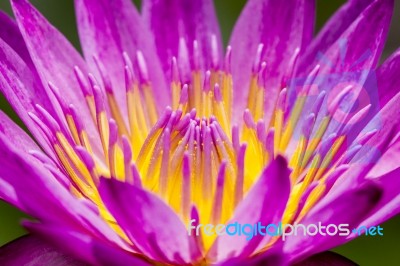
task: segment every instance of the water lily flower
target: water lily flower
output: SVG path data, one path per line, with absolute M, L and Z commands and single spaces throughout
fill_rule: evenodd
M 0 112 L 0 197 L 33 217 L 34 221 L 22 222 L 31 234 L 0 248 L 1 265 L 81 265 L 295 265 L 321 265 L 322 261 L 336 265 L 355 265 L 348 260 L 333 253 L 321 253 L 359 236 L 349 231 L 354 228 L 376 226 L 400 212 L 400 161 L 398 131 L 400 115 L 400 52 L 396 52 L 382 64 L 378 65 L 388 31 L 394 0 L 350 0 L 341 7 L 314 38 L 315 3 L 311 0 L 249 0 L 235 25 L 228 47 L 223 47 L 212 0 L 143 0 L 140 14 L 130 0 L 74 0 L 83 57 L 27 0 L 10 0 L 16 20 L 0 13 L 0 89 L 29 131 L 30 136 L 4 114 Z M 290 227 L 285 229 L 285 239 L 279 235 L 259 234 L 247 240 L 245 235 L 209 234 L 201 225 L 229 224 L 346 225 L 349 230 L 344 236 L 327 230 L 327 234 L 289 234 Z

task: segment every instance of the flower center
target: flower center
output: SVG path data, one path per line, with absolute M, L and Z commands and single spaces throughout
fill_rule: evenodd
M 247 108 L 243 115 L 244 126 L 231 125 L 233 87 L 230 66 L 231 50 L 228 46 L 223 69 L 216 67 L 204 72 L 194 65 L 188 73 L 182 62 L 172 59 L 171 105 L 159 117 L 145 61 L 139 50 L 134 65 L 125 53 L 126 102 L 127 118 L 123 115 L 114 95 L 113 87 L 101 62 L 96 60 L 103 87 L 89 74 L 90 85 L 81 71 L 76 67 L 75 73 L 86 98 L 98 136 L 89 136 L 84 123 L 72 104 L 68 104 L 52 89 L 65 116 L 65 123 L 59 125 L 42 106 L 37 106 L 42 119 L 30 114 L 47 136 L 65 171 L 71 179 L 70 189 L 78 197 L 85 197 L 96 204 L 105 220 L 124 237 L 118 226 L 103 204 L 97 189 L 99 177 L 113 178 L 143 187 L 157 194 L 179 214 L 184 222 L 198 216 L 202 224 L 217 224 L 228 222 L 236 207 L 270 161 L 280 153 L 290 158 L 292 192 L 282 222 L 289 223 L 301 220 L 307 212 L 326 192 L 340 173 L 347 168 L 337 165 L 350 163 L 354 155 L 374 132 L 357 141 L 355 146 L 343 150 L 346 133 L 352 129 L 348 126 L 340 127 L 335 134 L 325 136 L 332 119 L 332 115 L 350 89 L 345 89 L 329 104 L 328 109 L 322 111 L 326 92 L 320 91 L 310 110 L 303 110 L 312 85 L 319 71 L 318 65 L 309 74 L 303 87 L 297 94 L 294 101 L 290 102 L 290 91 L 287 85 L 294 72 L 298 51 L 294 52 L 292 63 L 293 67 L 282 80 L 282 87 L 271 114 L 265 114 L 267 67 L 266 63 L 260 60 L 263 46 L 259 45 L 250 81 Z M 346 120 L 356 119 L 368 111 L 368 106 Z M 204 240 L 205 250 L 212 244 L 213 238 Z M 299 138 L 294 137 L 295 132 L 299 132 Z

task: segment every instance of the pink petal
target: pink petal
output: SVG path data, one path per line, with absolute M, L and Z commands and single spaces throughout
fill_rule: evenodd
M 33 64 L 23 38 L 15 21 L 5 13 L 0 11 L 0 38 L 12 48 L 22 59 L 27 65 L 33 69 Z
M 233 117 L 236 123 L 241 120 L 243 112 L 246 106 L 252 68 L 255 61 L 258 46 L 261 42 L 264 46 L 264 52 L 261 56 L 261 61 L 266 61 L 267 65 L 267 81 L 266 88 L 268 88 L 265 99 L 265 115 L 269 120 L 277 98 L 281 88 L 282 77 L 293 67 L 291 60 L 297 48 L 302 50 L 307 48 L 312 36 L 314 24 L 314 1 L 295 0 L 285 1 L 263 0 L 249 0 L 241 14 L 234 28 L 230 43 L 232 47 L 232 71 L 234 83 L 234 101 L 235 105 Z
M 199 66 L 202 69 L 209 69 L 216 66 L 214 61 L 221 62 L 222 56 L 222 42 L 217 18 L 212 0 L 199 0 L 195 1 L 179 0 L 162 1 L 154 0 L 144 0 L 142 6 L 143 16 L 146 22 L 150 27 L 154 34 L 157 46 L 157 50 L 165 71 L 171 75 L 171 60 L 173 56 L 178 57 L 179 53 L 179 42 L 181 37 L 185 41 L 189 51 L 188 58 L 181 58 L 193 66 L 195 62 L 189 60 L 196 56 L 193 50 L 193 42 L 196 40 L 199 46 L 199 54 L 197 59 L 200 59 Z M 215 35 L 216 47 L 213 48 L 212 39 Z M 186 75 L 191 73 L 180 73 Z
M 26 152 L 28 152 L 32 150 L 40 151 L 40 149 L 37 145 L 25 131 L 24 131 L 14 122 L 5 114 L 1 111 L 0 112 L 0 131 L 16 148 Z
M 137 248 L 147 256 L 158 261 L 169 263 L 179 263 L 184 264 L 198 259 L 199 255 L 198 247 L 193 251 L 191 250 L 195 245 L 193 238 L 189 238 L 187 230 L 182 222 L 172 209 L 161 200 L 150 193 L 135 186 L 112 179 L 105 179 L 103 178 L 100 183 L 99 191 L 107 208 L 115 218 L 118 223 Z
M 345 192 L 341 193 L 336 193 L 326 196 L 313 207 L 299 223 L 307 227 L 312 224 L 318 226 L 319 222 L 323 227 L 332 224 L 338 226 L 341 224 L 347 224 L 348 233 L 351 234 L 351 230 L 357 226 L 359 222 L 363 220 L 379 201 L 381 197 L 382 193 L 381 189 L 371 182 L 363 182 L 365 183 L 353 189 L 349 189 Z M 311 235 L 298 234 L 295 236 L 287 236 L 284 245 L 284 251 L 289 257 L 291 262 L 297 262 L 313 254 L 333 248 L 348 241 L 346 237 L 338 234 L 332 236 L 326 235 L 324 236 L 319 234 L 311 236 Z
M 112 83 L 113 90 L 120 107 L 127 118 L 125 93 L 124 74 L 124 70 L 125 64 L 123 58 L 123 52 L 127 52 L 131 58 L 136 58 L 136 54 L 139 49 L 143 53 L 149 72 L 149 77 L 153 90 L 159 112 L 163 111 L 166 106 L 170 103 L 169 89 L 166 84 L 164 75 L 157 54 L 153 36 L 142 20 L 138 12 L 130 0 L 118 0 L 114 1 L 100 0 L 76 0 L 75 5 L 80 39 L 85 57 L 91 69 L 94 73 L 98 73 L 97 69 L 92 56 L 97 56 L 102 63 L 107 69 L 107 73 Z
M 55 85 L 57 92 L 64 98 L 66 105 L 73 104 L 80 115 L 84 119 L 87 131 L 96 154 L 100 154 L 100 145 L 97 132 L 93 123 L 83 94 L 76 79 L 74 72 L 74 66 L 78 66 L 85 74 L 87 72 L 85 63 L 80 55 L 64 36 L 56 29 L 26 0 L 13 0 L 11 3 L 19 27 L 28 49 L 29 53 L 42 81 L 43 86 L 47 89 L 48 83 L 50 82 Z
M 360 225 L 368 227 L 371 226 L 376 226 L 388 220 L 396 215 L 400 213 L 400 195 L 398 189 L 400 186 L 400 168 L 397 167 L 396 169 L 392 171 L 381 176 L 369 178 L 375 182 L 382 188 L 383 194 L 381 199 L 371 212 L 369 216 L 359 223 Z M 352 239 L 356 236 L 353 236 L 348 239 Z M 385 163 L 383 161 L 379 163 Z
M 400 78 L 398 74 L 400 71 L 400 49 L 399 49 L 389 57 L 379 68 L 376 73 L 377 77 L 379 96 L 380 100 L 379 102 L 380 106 L 383 106 L 391 100 L 397 93 L 400 86 Z
M 371 4 L 375 0 L 351 0 L 353 1 L 348 1 L 338 10 L 335 13 L 325 24 L 313 41 L 310 44 L 307 48 L 306 53 L 304 56 L 303 60 L 309 64 L 310 60 L 314 60 L 314 59 L 318 53 L 323 53 L 336 42 L 340 39 L 340 37 L 351 25 L 360 15 L 364 11 L 367 6 Z
M 0 260 L 2 265 L 14 266 L 23 265 L 30 265 L 34 266 L 45 265 L 74 266 L 82 266 L 87 265 L 82 262 L 72 257 L 71 257 L 56 249 L 52 246 L 38 238 L 36 236 L 26 235 L 15 240 L 11 242 L 0 248 Z
M 29 231 L 37 235 L 53 247 L 60 251 L 64 252 L 90 264 L 99 265 L 117 265 L 119 266 L 126 265 L 149 266 L 150 264 L 139 258 L 135 255 L 131 254 L 117 246 L 105 242 L 88 234 L 83 234 L 70 228 L 52 224 L 44 224 L 25 221 L 23 224 Z M 53 263 L 48 265 L 57 265 Z
M 14 50 L 0 39 L 0 89 L 3 94 L 32 134 L 48 154 L 55 156 L 47 141 L 39 127 L 36 125 L 28 114 L 29 111 L 40 117 L 42 116 L 36 112 L 35 103 L 46 106 L 48 111 L 55 117 L 59 117 L 52 107 L 52 104 L 40 82 L 37 76 Z
M 263 225 L 267 225 L 272 223 L 277 224 L 281 221 L 284 210 L 286 206 L 290 191 L 290 180 L 289 178 L 290 172 L 287 167 L 287 161 L 282 157 L 277 157 L 264 171 L 259 179 L 236 209 L 232 219 L 227 224 L 238 222 L 240 225 L 247 224 L 253 225 L 259 222 Z M 239 236 L 237 235 L 233 236 L 225 234 L 218 237 L 210 250 L 208 255 L 212 260 L 223 261 L 232 257 L 244 258 L 248 257 L 254 252 L 261 242 L 266 244 L 271 237 L 270 235 L 263 236 L 259 235 L 255 236 L 250 240 L 247 240 L 245 235 Z

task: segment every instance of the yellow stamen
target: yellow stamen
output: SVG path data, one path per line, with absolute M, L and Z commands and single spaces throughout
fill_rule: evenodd
M 107 95 L 108 101 L 113 118 L 116 122 L 118 126 L 119 134 L 128 136 L 129 134 L 127 129 L 123 118 L 121 114 L 120 109 L 113 94 L 108 92 L 107 91 Z
M 339 137 L 334 143 L 323 160 L 319 169 L 316 175 L 315 179 L 318 180 L 322 177 L 323 174 L 326 170 L 339 149 L 343 143 L 345 139 L 344 135 L 343 137 Z
M 145 84 L 141 86 L 143 86 L 143 90 L 142 90 L 144 95 L 144 99 L 146 103 L 146 109 L 142 109 L 142 110 L 146 110 L 148 111 L 149 121 L 149 126 L 151 126 L 155 124 L 157 120 L 158 116 L 153 94 L 150 84 Z
M 310 158 L 321 141 L 322 137 L 323 137 L 330 122 L 332 118 L 327 116 L 323 118 L 317 131 L 316 132 L 314 137 L 310 140 L 302 163 L 301 164 L 302 170 L 304 169 Z
M 66 116 L 66 120 L 72 136 L 76 144 L 81 145 L 81 143 L 76 125 L 72 116 L 68 114 Z
M 300 94 L 296 100 L 295 104 L 287 124 L 282 136 L 280 144 L 280 151 L 285 151 L 289 143 L 299 119 L 301 113 L 303 109 L 305 102 L 307 98 L 307 95 Z

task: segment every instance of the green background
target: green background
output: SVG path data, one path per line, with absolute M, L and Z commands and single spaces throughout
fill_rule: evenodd
M 399 242 L 397 238 L 400 237 L 400 216 L 399 216 L 381 225 L 384 229 L 384 236 L 380 237 L 371 237 L 363 236 L 345 245 L 335 249 L 335 251 L 345 256 L 362 265 L 391 265 L 395 266 L 400 265 L 400 259 Z M 72 0 L 32 0 L 31 2 L 58 28 L 68 37 L 75 46 L 79 49 L 79 43 L 77 34 Z M 1 245 L 22 235 L 26 232 L 19 226 L 19 222 L 25 215 L 6 203 L 0 201 L 0 245 Z M 246 1 L 244 0 L 215 0 L 218 15 L 225 43 L 228 41 L 230 32 Z M 384 58 L 391 54 L 400 44 L 399 32 L 400 25 L 399 21 L 400 15 L 400 1 L 396 1 L 396 8 L 388 41 L 385 47 Z M 317 28 L 318 30 L 334 11 L 345 1 L 328 0 L 317 0 Z M 5 111 L 17 121 L 21 125 L 22 125 L 10 108 L 4 99 L 0 96 L 0 108 Z M 0 8 L 11 14 L 11 12 L 8 1 L 0 0 Z

